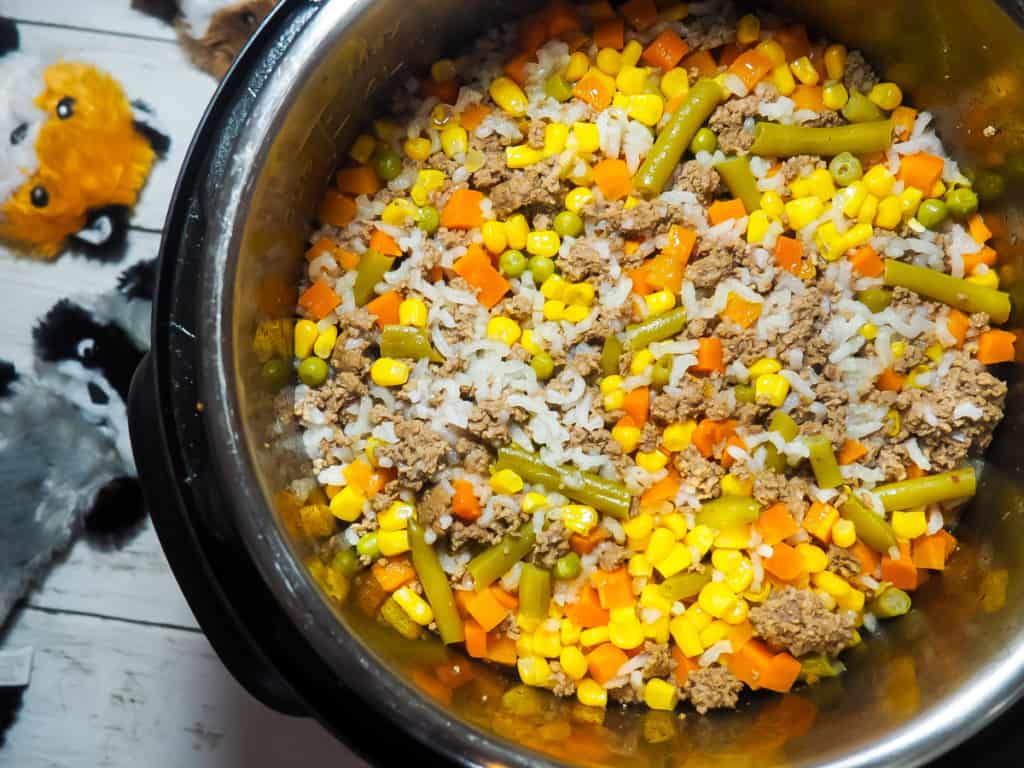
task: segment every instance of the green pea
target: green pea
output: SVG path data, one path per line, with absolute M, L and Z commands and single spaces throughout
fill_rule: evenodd
M 555 564 L 554 569 L 554 575 L 556 579 L 563 580 L 570 580 L 578 577 L 582 568 L 580 556 L 575 552 L 570 552 L 558 559 Z
M 433 234 L 438 230 L 440 222 L 440 218 L 438 210 L 433 206 L 424 206 L 419 208 L 417 218 L 417 224 L 419 228 L 428 234 Z
M 278 358 L 271 358 L 263 364 L 261 373 L 264 381 L 272 391 L 276 391 L 282 388 L 289 382 L 291 369 L 288 363 Z
M 499 260 L 499 267 L 502 272 L 510 277 L 517 278 L 521 276 L 527 269 L 527 258 L 520 250 L 505 250 Z
M 555 217 L 553 225 L 554 231 L 561 237 L 578 237 L 583 231 L 583 222 L 580 216 L 575 212 L 564 210 Z
M 963 219 L 972 215 L 978 210 L 978 196 L 973 190 L 967 187 L 959 187 L 948 192 L 945 197 L 945 201 L 950 214 L 956 218 Z
M 694 155 L 701 151 L 712 153 L 717 149 L 718 143 L 716 134 L 709 128 L 703 127 L 697 131 L 690 143 L 690 150 Z
M 755 403 L 755 394 L 754 387 L 749 385 L 737 385 L 734 390 L 735 397 L 737 402 L 746 403 Z
M 659 390 L 669 383 L 674 360 L 671 355 L 663 355 L 656 361 L 652 371 L 651 379 L 651 383 L 654 388 Z
M 298 378 L 304 384 L 310 387 L 317 387 L 323 384 L 327 378 L 328 370 L 328 366 L 325 361 L 315 356 L 311 356 L 301 362 L 298 369 Z
M 848 186 L 861 178 L 863 174 L 862 164 L 857 157 L 848 152 L 843 152 L 834 157 L 829 165 L 829 170 L 836 183 L 841 186 Z
M 346 547 L 335 555 L 332 561 L 332 567 L 347 576 L 351 576 L 360 570 L 359 558 L 355 549 L 351 547 Z
M 1006 182 L 1003 176 L 991 170 L 983 170 L 978 173 L 974 183 L 974 189 L 978 196 L 983 201 L 993 201 L 1002 197 L 1005 192 Z
M 919 222 L 928 229 L 936 229 L 945 221 L 948 216 L 949 211 L 945 203 L 938 199 L 927 199 L 920 204 L 916 216 Z
M 857 300 L 864 304 L 874 313 L 878 313 L 884 311 L 890 304 L 892 297 L 893 290 L 879 287 L 877 288 L 869 288 L 862 290 L 856 294 Z
M 553 358 L 547 353 L 542 351 L 534 355 L 531 360 L 531 366 L 535 372 L 539 380 L 547 380 L 553 375 L 555 366 Z
M 555 273 L 555 265 L 551 258 L 544 256 L 532 256 L 529 260 L 528 265 L 535 284 L 538 286 Z
M 399 154 L 389 147 L 383 146 L 377 152 L 374 159 L 375 170 L 378 176 L 385 181 L 390 181 L 396 178 L 402 172 L 402 160 Z
M 564 79 L 560 73 L 553 73 L 545 82 L 544 90 L 546 95 L 560 102 L 568 101 L 572 96 L 572 86 Z
M 372 532 L 363 535 L 358 541 L 356 546 L 356 550 L 359 555 L 374 560 L 380 556 L 380 552 L 377 532 Z

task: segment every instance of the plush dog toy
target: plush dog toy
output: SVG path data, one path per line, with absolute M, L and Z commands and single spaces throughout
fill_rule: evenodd
M 154 126 L 149 108 L 141 102 L 130 102 L 118 82 L 109 75 L 86 63 L 61 61 L 45 66 L 25 54 L 12 52 L 18 42 L 16 26 L 0 18 L 0 142 L 6 141 L 7 147 L 0 147 L 0 240 L 9 241 L 33 256 L 52 259 L 70 242 L 100 256 L 123 240 L 129 214 L 156 158 L 166 152 L 170 140 Z

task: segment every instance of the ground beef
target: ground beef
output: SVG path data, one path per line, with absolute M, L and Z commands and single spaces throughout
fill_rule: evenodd
M 705 714 L 711 709 L 736 708 L 743 683 L 723 666 L 715 665 L 699 669 L 690 672 L 682 691 L 699 714 Z
M 788 183 L 794 180 L 808 175 L 818 168 L 825 168 L 826 164 L 820 157 L 811 155 L 797 155 L 784 160 L 781 165 L 781 172 L 785 181 Z
M 831 545 L 828 552 L 828 561 L 827 570 L 832 572 L 846 579 L 849 579 L 861 573 L 861 564 L 859 559 L 850 550 L 839 547 L 835 545 Z
M 495 399 L 489 400 L 480 400 L 472 410 L 469 416 L 466 429 L 473 437 L 488 443 L 509 443 L 509 432 L 510 410 L 504 401 Z
M 772 646 L 786 650 L 796 657 L 812 652 L 823 653 L 834 656 L 843 650 L 853 638 L 854 626 L 853 620 L 847 612 L 835 613 L 829 610 L 819 596 L 811 591 L 787 586 L 782 590 L 774 589 L 764 603 L 751 609 L 749 619 L 757 634 Z
M 368 390 L 363 377 L 350 371 L 342 371 L 317 388 L 310 389 L 304 401 L 304 405 L 312 405 L 322 411 L 328 424 L 337 424 L 344 410 L 367 393 Z
M 670 224 L 692 224 L 680 206 L 670 205 L 660 200 L 648 201 L 644 200 L 627 209 L 622 202 L 602 203 L 590 203 L 584 210 L 584 215 L 596 218 L 598 227 L 604 232 L 617 234 L 622 237 L 631 238 L 639 237 L 645 239 L 667 229 Z
M 371 334 L 376 327 L 376 317 L 364 308 L 342 314 L 339 319 L 339 335 L 332 354 L 332 365 L 337 371 L 364 374 L 371 361 L 363 352 L 373 343 Z
M 425 165 L 429 168 L 443 171 L 446 177 L 450 179 L 457 170 L 461 167 L 461 163 L 454 159 L 448 157 L 443 151 L 438 151 L 429 157 Z
M 566 255 L 556 257 L 556 264 L 564 277 L 569 280 L 575 282 L 586 280 L 592 278 L 600 278 L 607 274 L 609 266 L 609 259 L 592 246 L 588 238 L 582 237 L 573 242 Z
M 468 542 L 474 542 L 488 545 L 497 543 L 510 531 L 518 529 L 528 516 L 523 513 L 518 505 L 510 505 L 499 502 L 495 504 L 495 512 L 487 524 L 476 522 L 468 523 L 455 519 L 448 531 L 451 549 L 457 551 Z
M 673 455 L 673 463 L 680 475 L 682 486 L 688 489 L 702 501 L 717 497 L 720 491 L 720 479 L 727 471 L 717 462 L 708 460 L 701 454 L 695 446 L 691 445 L 682 451 Z
M 753 143 L 754 133 L 743 130 L 743 125 L 747 118 L 755 116 L 762 98 L 754 93 L 742 98 L 729 100 L 717 108 L 709 119 L 708 126 L 718 137 L 718 146 L 727 154 L 745 154 Z
M 484 154 L 484 165 L 471 175 L 471 184 L 473 188 L 485 191 L 509 179 L 514 171 L 507 166 L 505 149 L 499 137 L 495 134 L 481 141 L 477 148 Z
M 563 671 L 562 671 L 558 662 L 551 662 L 551 673 L 550 682 L 552 683 L 551 690 L 554 695 L 563 698 L 573 696 L 575 692 L 576 688 L 574 681 Z
M 495 216 L 502 219 L 521 208 L 536 207 L 560 210 L 567 187 L 560 177 L 556 158 L 523 169 L 491 189 L 490 198 Z
M 664 678 L 670 676 L 676 667 L 676 663 L 672 656 L 670 646 L 666 643 L 656 643 L 652 641 L 645 641 L 644 652 L 652 656 L 642 670 L 642 675 L 644 680 L 652 678 Z
M 424 421 L 399 419 L 395 422 L 396 444 L 383 444 L 377 448 L 376 454 L 385 466 L 394 466 L 400 481 L 412 490 L 420 490 L 426 482 L 431 481 L 443 465 L 449 446 L 446 440 L 438 434 Z
M 578 347 L 566 363 L 569 368 L 585 378 L 599 371 L 601 367 L 601 351 L 587 346 Z
M 546 123 L 542 120 L 531 120 L 528 129 L 526 142 L 531 148 L 540 149 L 544 148 L 545 130 Z
M 802 294 L 793 296 L 789 306 L 789 323 L 776 340 L 780 354 L 793 349 L 801 349 L 803 353 L 803 362 L 805 367 L 813 366 L 818 367 L 826 364 L 831 350 L 830 345 L 823 337 L 819 330 L 828 321 L 822 310 L 822 300 L 826 294 L 821 285 L 811 284 Z
M 550 570 L 558 559 L 570 550 L 569 541 L 570 532 L 566 529 L 561 521 L 555 521 L 550 524 L 537 535 L 535 545 L 529 556 L 530 563 Z
M 733 322 L 721 322 L 717 327 L 715 334 L 721 340 L 723 349 L 723 359 L 728 363 L 737 360 L 748 366 L 767 355 L 769 343 L 758 335 L 756 326 L 745 328 Z
M 424 529 L 433 528 L 441 516 L 450 513 L 450 496 L 440 485 L 434 485 L 423 494 L 417 505 L 417 515 L 419 523 Z
M 705 400 L 714 396 L 714 387 L 710 380 L 684 374 L 677 387 L 679 394 L 661 392 L 654 397 L 650 405 L 650 417 L 656 423 L 664 426 L 694 418 L 702 413 Z
M 694 258 L 686 267 L 685 278 L 693 282 L 694 286 L 699 289 L 712 289 L 722 280 L 729 275 L 738 259 L 737 251 L 743 247 L 741 244 L 723 245 L 713 241 L 709 246 L 698 245 L 697 251 Z
M 864 58 L 861 52 L 855 50 L 848 53 L 843 78 L 844 84 L 850 92 L 856 91 L 867 92 L 878 82 L 878 78 L 871 67 Z
M 494 313 L 509 317 L 517 322 L 522 323 L 529 321 L 532 317 L 533 311 L 533 302 L 530 297 L 524 294 L 514 294 L 507 297 L 494 309 Z
M 641 701 L 641 697 L 628 681 L 617 687 L 608 689 L 607 694 L 610 699 L 620 704 L 633 704 Z
M 677 166 L 671 181 L 671 189 L 690 192 L 694 194 L 702 205 L 707 205 L 714 199 L 717 193 L 721 188 L 721 177 L 713 167 L 708 167 L 695 160 L 691 160 Z
M 603 343 L 606 338 L 622 330 L 632 317 L 633 308 L 631 301 L 624 301 L 620 306 L 612 307 L 602 305 L 596 306 L 591 315 L 593 323 L 580 340 L 587 343 Z
M 614 571 L 629 559 L 630 554 L 627 549 L 612 541 L 605 541 L 600 543 L 596 549 L 598 567 L 603 571 L 609 572 Z
M 761 505 L 768 506 L 778 502 L 782 502 L 788 505 L 792 513 L 798 515 L 808 507 L 807 497 L 810 491 L 810 487 L 807 480 L 799 476 L 789 476 L 769 471 L 762 471 L 753 475 L 753 484 L 752 495 Z M 742 477 L 748 477 L 741 469 L 737 469 L 737 473 Z
M 437 231 L 436 236 L 444 248 L 448 250 L 459 247 L 467 247 L 473 242 L 472 231 L 463 229 L 450 229 L 446 227 L 440 227 Z

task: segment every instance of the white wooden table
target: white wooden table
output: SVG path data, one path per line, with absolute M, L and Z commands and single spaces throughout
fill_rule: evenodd
M 219 768 L 305 765 L 364 766 L 314 722 L 277 715 L 251 698 L 228 674 L 201 633 L 170 571 L 148 520 L 143 531 L 122 549 L 104 549 L 83 540 L 76 543 L 14 617 L 1 641 L 3 648 L 35 647 L 33 675 L 20 711 L 0 753 L 0 765 L 21 768 L 77 767 L 90 768 Z M 215 81 L 192 67 L 177 46 L 171 27 L 129 9 L 129 0 L 0 0 L 0 14 L 18 21 L 23 49 L 47 62 L 62 58 L 92 62 L 117 76 L 130 96 L 151 103 L 173 140 L 169 156 L 155 168 L 134 215 L 128 259 L 118 265 L 102 265 L 66 255 L 50 266 L 18 259 L 0 247 L 0 305 L 4 306 L 4 322 L 0 324 L 0 357 L 11 359 L 21 370 L 31 370 L 31 325 L 38 311 L 63 295 L 108 290 L 126 264 L 155 255 L 171 191 L 195 125 L 215 88 Z

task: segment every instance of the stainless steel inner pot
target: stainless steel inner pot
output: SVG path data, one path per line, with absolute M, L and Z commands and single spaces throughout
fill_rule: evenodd
M 289 537 L 275 510 L 273 495 L 305 468 L 285 442 L 273 436 L 271 397 L 261 386 L 250 340 L 259 320 L 288 314 L 316 207 L 343 150 L 391 87 L 424 70 L 441 52 L 473 41 L 473 32 L 526 11 L 523 3 L 401 0 L 299 2 L 284 0 L 276 15 L 294 14 L 300 29 L 286 41 L 262 40 L 263 47 L 285 46 L 275 67 L 260 72 L 245 55 L 225 87 L 243 77 L 253 84 L 246 109 L 205 128 L 192 152 L 213 141 L 220 147 L 204 179 L 182 179 L 178 205 L 192 205 L 205 228 L 188 252 L 199 278 L 188 286 L 195 309 L 191 362 L 183 378 L 156 385 L 174 388 L 195 377 L 208 464 L 222 497 L 211 524 L 223 537 L 236 537 L 274 601 L 309 644 L 305 651 L 328 671 L 317 681 L 322 691 L 339 685 L 355 692 L 373 713 L 454 760 L 476 765 L 691 765 L 828 766 L 917 765 L 954 746 L 1009 706 L 1019 696 L 1024 678 L 1024 592 L 1021 588 L 1022 468 L 1017 435 L 1024 396 L 1012 373 L 1008 413 L 986 465 L 980 494 L 959 528 L 962 546 L 949 570 L 931 579 L 915 596 L 916 609 L 849 654 L 847 675 L 786 697 L 754 696 L 738 712 L 680 719 L 665 713 L 612 709 L 597 723 L 592 712 L 535 692 L 505 693 L 516 681 L 498 671 L 473 665 L 477 677 L 449 700 L 422 684 L 424 670 L 445 657 L 436 644 L 399 644 L 352 613 L 337 611 L 321 594 L 302 565 L 305 544 Z M 1024 38 L 1018 18 L 992 2 L 967 3 L 901 0 L 884 3 L 794 2 L 779 5 L 836 39 L 861 48 L 909 93 L 908 101 L 936 112 L 943 136 L 967 167 L 1010 172 L 1016 153 L 1024 151 Z M 1018 219 L 1012 180 L 993 217 L 1007 282 L 1020 280 L 1023 250 L 1015 243 Z M 329 728 L 336 725 L 352 702 L 340 700 L 334 709 L 310 705 Z M 158 316 L 154 346 L 166 345 L 171 331 Z M 998 596 L 1002 576 L 1007 575 L 1005 605 Z

